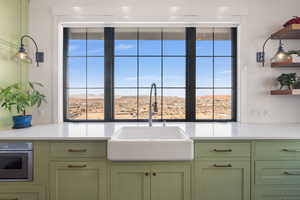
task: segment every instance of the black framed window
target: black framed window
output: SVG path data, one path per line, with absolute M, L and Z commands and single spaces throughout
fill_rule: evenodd
M 156 83 L 158 88 L 158 103 L 159 107 L 158 111 L 153 118 L 159 120 L 164 119 L 185 120 L 185 63 L 186 59 L 185 52 L 185 28 L 179 28 L 115 28 L 115 38 L 114 73 L 115 77 L 114 86 L 114 119 L 119 120 L 146 120 L 148 117 L 148 106 L 150 87 L 152 83 Z
M 84 28 L 66 28 L 64 31 L 64 91 L 64 119 L 67 120 L 77 121 L 98 120 L 104 120 L 104 29 Z
M 196 31 L 196 120 L 206 120 L 210 121 L 219 120 L 231 120 L 236 118 L 236 115 L 234 107 L 236 107 L 235 103 L 236 93 L 236 66 L 235 62 L 236 56 L 236 44 L 235 40 L 236 36 L 235 29 L 227 28 L 197 28 Z
M 147 121 L 148 115 L 150 85 L 154 82 L 158 87 L 158 96 L 159 112 L 154 115 L 154 120 L 187 121 L 236 121 L 236 28 L 192 28 L 99 28 L 95 29 L 65 28 L 64 33 L 64 121 Z

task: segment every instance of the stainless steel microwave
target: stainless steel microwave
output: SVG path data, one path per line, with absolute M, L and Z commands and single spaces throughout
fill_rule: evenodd
M 33 150 L 32 143 L 18 142 L 8 142 L 4 143 L 0 143 L 0 181 L 32 181 L 33 179 L 33 163 L 32 156 Z

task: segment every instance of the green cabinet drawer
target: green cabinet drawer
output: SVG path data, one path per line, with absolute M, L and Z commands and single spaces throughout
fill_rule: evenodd
M 25 193 L 16 192 L 14 193 L 0 193 L 0 200 L 40 200 L 39 195 L 38 193 L 24 192 Z
M 300 198 L 300 186 L 298 185 L 294 186 L 288 185 L 289 186 L 279 185 L 274 185 L 270 186 L 259 186 L 255 188 L 255 200 L 299 200 Z
M 52 157 L 61 158 L 105 158 L 106 156 L 106 143 L 104 142 L 82 142 L 78 143 L 74 142 L 60 142 L 58 143 L 51 143 L 50 146 L 50 153 Z
M 251 152 L 251 147 L 250 143 L 229 143 L 225 142 L 227 143 L 196 143 L 195 146 L 195 158 L 199 160 L 200 159 L 209 157 L 216 158 L 235 158 L 233 157 L 242 158 L 250 158 Z
M 258 184 L 300 184 L 300 161 L 256 161 L 255 164 L 255 183 Z
M 295 141 L 287 142 L 279 142 L 273 141 L 271 142 L 256 142 L 255 147 L 255 159 L 258 160 L 300 160 L 300 142 L 293 142 Z
M 45 192 L 45 188 L 41 186 L 28 186 L 20 185 L 18 186 L 11 186 L 9 187 L 5 186 L 1 186 L 0 189 L 0 200 L 45 200 L 46 198 Z

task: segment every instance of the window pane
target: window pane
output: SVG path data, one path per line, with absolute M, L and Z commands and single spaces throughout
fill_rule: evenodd
M 139 89 L 139 119 L 148 119 L 149 117 L 149 103 L 150 89 Z M 161 91 L 159 88 L 157 91 L 157 98 L 158 112 L 153 115 L 153 119 L 161 119 L 161 106 L 162 108 L 161 99 Z M 155 99 L 154 94 L 154 89 L 153 91 L 152 101 L 154 104 Z
M 137 89 L 115 89 L 115 97 L 114 104 L 115 108 L 114 111 L 115 119 L 137 119 Z
M 68 56 L 85 56 L 86 54 L 86 29 L 76 28 L 71 28 L 72 29 L 69 29 L 68 52 Z
M 88 58 L 87 59 L 87 78 L 88 88 L 95 87 L 99 87 L 104 88 L 104 58 L 102 57 L 90 57 Z
M 208 57 L 197 57 L 196 60 L 196 87 L 212 87 L 213 85 L 213 59 L 212 57 L 206 58 Z
M 150 87 L 152 83 L 156 83 L 159 88 L 161 84 L 161 58 L 159 57 L 152 58 L 146 57 L 141 57 L 139 60 L 139 87 Z
M 116 56 L 121 55 L 137 55 L 137 31 L 139 31 L 135 28 L 116 28 L 115 31 L 115 54 Z
M 70 89 L 66 91 L 67 99 L 67 111 L 66 115 L 67 119 L 76 120 L 86 120 L 86 90 L 84 89 Z
M 163 29 L 163 54 L 165 55 L 180 56 L 184 56 L 186 52 L 185 45 L 185 29 L 183 28 L 176 28 L 178 29 L 173 28 L 171 29 Z
M 186 59 L 182 57 L 165 57 L 163 60 L 163 75 L 164 87 L 185 87 L 185 75 Z
M 137 87 L 137 57 L 115 57 L 115 67 L 114 71 L 115 75 L 115 87 Z
M 231 72 L 232 65 L 232 61 L 231 57 L 216 57 L 215 60 L 215 65 L 214 69 L 215 77 L 215 87 L 231 87 L 232 83 L 231 76 L 232 78 L 232 70 Z
M 90 120 L 104 120 L 104 90 L 102 89 L 88 89 L 87 94 L 87 103 L 88 101 L 87 108 L 87 119 Z
M 196 119 L 199 120 L 212 120 L 213 118 L 213 93 L 212 89 L 197 89 L 196 92 Z
M 161 51 L 161 29 L 149 28 L 142 28 L 144 29 L 139 29 L 139 55 L 147 56 L 152 55 L 156 55 L 160 56 L 162 52 Z
M 163 119 L 185 119 L 185 89 L 163 89 Z
M 89 28 L 87 34 L 87 55 L 90 56 L 104 56 L 104 29 L 102 28 Z
M 86 86 L 86 58 L 76 57 L 70 57 L 69 56 L 66 70 L 67 74 L 67 87 L 70 88 L 85 88 Z
M 231 28 L 215 28 L 215 37 L 214 35 L 215 42 L 214 47 L 215 45 L 214 52 L 215 56 L 230 56 L 232 55 L 231 38 Z
M 215 89 L 214 106 L 214 118 L 217 119 L 227 119 L 227 120 L 232 118 L 231 115 L 231 92 L 232 92 L 231 90 Z
M 196 56 L 212 56 L 213 54 L 213 29 L 211 28 L 197 28 L 196 31 Z

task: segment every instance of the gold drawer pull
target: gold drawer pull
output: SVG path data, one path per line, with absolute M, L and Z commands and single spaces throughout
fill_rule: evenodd
M 68 149 L 68 152 L 75 152 L 82 153 L 87 152 L 87 149 Z
M 68 168 L 84 168 L 88 166 L 85 164 L 81 165 L 68 165 Z
M 284 174 L 287 175 L 296 175 L 300 176 L 300 171 L 298 172 L 293 171 L 295 172 L 287 171 L 285 171 Z
M 212 151 L 217 152 L 232 152 L 232 149 L 215 149 Z
M 300 152 L 300 149 L 282 149 L 282 151 L 289 152 Z
M 231 164 L 223 165 L 214 164 L 213 166 L 215 167 L 222 168 L 229 168 L 233 166 Z

